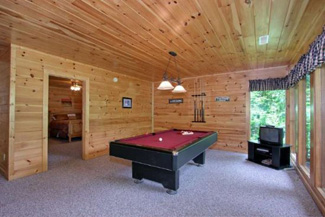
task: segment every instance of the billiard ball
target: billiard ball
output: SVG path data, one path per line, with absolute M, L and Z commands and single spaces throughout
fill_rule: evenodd
M 160 143 L 163 139 L 161 138 L 159 138 Z

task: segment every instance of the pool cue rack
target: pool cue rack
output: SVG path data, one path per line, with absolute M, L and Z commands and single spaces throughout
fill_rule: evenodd
M 195 93 L 191 96 L 193 97 L 194 109 L 193 119 L 195 119 L 191 122 L 198 123 L 205 123 L 205 108 L 204 110 L 205 98 L 206 95 L 205 90 L 205 86 L 204 81 L 203 83 L 201 79 L 196 79 L 198 80 L 194 80 L 193 93 Z
M 192 97 L 196 97 L 205 96 L 207 95 L 204 93 L 200 93 L 202 94 L 195 95 L 191 95 Z
M 206 123 L 204 115 L 204 104 L 202 98 L 206 96 L 206 95 L 204 92 L 200 94 L 195 94 L 190 96 L 194 97 L 194 120 L 191 122 L 198 123 Z M 199 99 L 201 99 L 200 108 L 197 107 L 197 102 L 196 100 L 199 96 Z

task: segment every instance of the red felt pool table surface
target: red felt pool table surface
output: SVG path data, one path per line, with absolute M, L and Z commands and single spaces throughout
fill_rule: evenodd
M 190 132 L 194 132 L 193 133 L 192 135 L 182 135 L 181 131 L 185 131 L 185 130 L 166 130 L 168 131 L 163 131 L 152 134 L 152 133 L 124 139 L 118 140 L 118 142 L 139 146 L 157 149 L 162 149 L 172 151 L 178 150 L 183 147 L 192 143 L 199 139 L 206 137 L 213 133 L 214 132 L 208 131 L 194 131 L 186 130 L 186 131 Z M 159 141 L 159 138 L 162 138 L 162 141 Z

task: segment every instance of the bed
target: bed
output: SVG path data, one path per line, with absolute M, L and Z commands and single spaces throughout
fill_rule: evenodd
M 50 116 L 49 133 L 50 137 L 60 138 L 67 139 L 71 142 L 72 138 L 81 137 L 82 137 L 82 121 L 81 114 L 50 114 Z

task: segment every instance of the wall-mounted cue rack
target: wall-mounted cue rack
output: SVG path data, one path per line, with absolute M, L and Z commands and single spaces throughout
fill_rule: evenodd
M 205 123 L 205 111 L 204 107 L 205 103 L 204 104 L 206 93 L 205 95 L 204 88 L 204 83 L 202 86 L 202 82 L 201 80 L 197 81 L 195 79 L 194 84 L 194 94 L 192 95 L 193 99 L 194 111 L 194 120 L 191 122 L 200 123 Z

